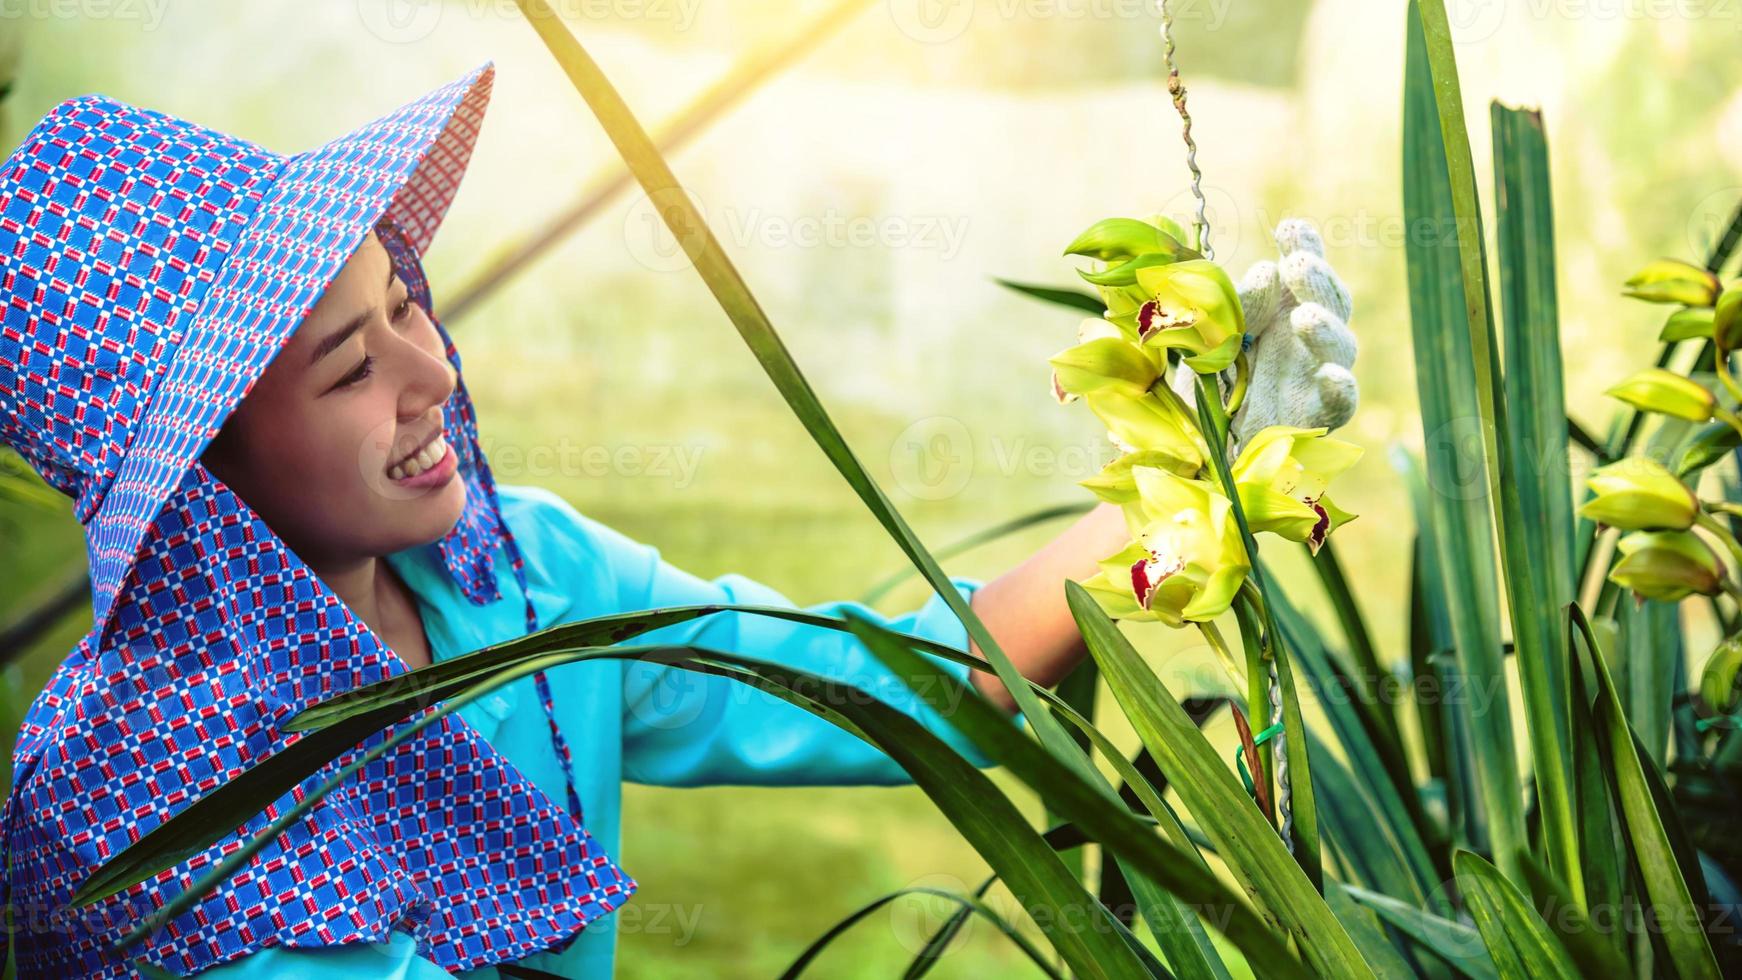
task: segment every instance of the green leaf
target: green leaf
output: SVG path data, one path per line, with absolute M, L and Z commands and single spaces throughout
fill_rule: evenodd
M 939 562 L 956 557 L 973 549 L 1039 525 L 1065 517 L 1081 515 L 1096 507 L 1097 500 L 1049 506 L 1011 519 L 973 533 L 936 550 L 934 556 Z M 867 605 L 874 605 L 896 587 L 916 574 L 916 568 L 908 566 L 884 578 L 860 595 L 859 601 Z
M 1685 446 L 1675 469 L 1676 475 L 1683 479 L 1726 458 L 1731 451 L 1742 445 L 1742 434 L 1726 422 L 1713 422 L 1701 427 Z
M 1128 872 L 1137 871 L 1182 901 L 1207 915 L 1261 975 L 1305 976 L 1305 971 L 1271 930 L 1219 881 L 1198 856 L 1187 847 L 1165 844 L 1130 813 L 1101 778 L 1084 779 L 1024 735 L 1005 714 L 930 661 L 913 652 L 912 638 L 890 631 L 847 610 L 853 632 L 922 698 L 941 710 L 953 708 L 952 723 L 986 753 L 1046 800 L 1049 806 L 1119 857 Z M 1148 801 L 1169 837 L 1185 835 L 1157 796 Z M 1147 784 L 1114 749 L 1107 756 L 1134 787 Z M 1086 720 L 1080 726 L 1105 752 L 1112 747 Z M 1281 860 L 1299 875 L 1299 869 L 1283 854 L 1273 830 L 1267 833 Z M 1316 895 L 1307 889 L 1332 929 L 1341 931 Z M 1211 751 L 1189 718 L 1185 723 L 1205 751 Z M 1167 943 L 1179 936 L 1161 931 L 1156 938 Z M 1099 607 L 1085 593 L 1080 597 L 1100 614 Z M 1067 719 L 1076 712 L 1056 701 Z M 1185 945 L 1176 943 L 1169 951 L 1170 960 Z M 1334 937 L 1326 934 L 1317 944 L 1334 943 Z M 1223 767 L 1220 774 L 1232 785 L 1232 777 Z M 1082 593 L 1081 587 L 1070 581 L 1066 586 Z M 1183 717 L 1183 710 L 1170 701 L 1170 706 Z M 1256 819 L 1249 798 L 1244 804 Z
M 1073 615 L 1108 684 L 1144 744 L 1236 878 L 1272 920 L 1280 924 L 1298 944 L 1317 973 L 1330 976 L 1355 977 L 1371 975 L 1344 930 L 1223 760 L 1114 624 L 1079 583 L 1067 580 L 1065 588 Z
M 1596 680 L 1595 732 L 1620 810 L 1623 826 L 1636 858 L 1635 864 L 1676 976 L 1683 978 L 1718 978 L 1717 962 L 1702 925 L 1701 906 L 1697 904 L 1659 810 L 1658 791 L 1650 781 L 1600 646 L 1581 609 L 1575 603 L 1569 607 L 1572 621 L 1585 639 Z
M 780 976 L 782 980 L 797 978 L 834 941 L 859 922 L 880 909 L 901 898 L 918 895 L 940 898 L 960 905 L 963 914 L 978 915 L 990 922 L 1015 944 L 1046 976 L 1059 980 L 1066 980 L 1047 960 L 1046 956 L 993 908 L 980 899 L 986 885 L 973 896 L 930 886 L 909 886 L 880 897 L 864 905 L 836 923 L 811 943 Z M 995 876 L 987 880 L 987 885 L 996 880 Z
M 1497 980 L 1499 975 L 1480 934 L 1471 926 L 1427 912 L 1387 895 L 1352 886 L 1345 886 L 1349 895 L 1370 908 L 1390 924 L 1473 980 Z
M 1098 316 L 1104 315 L 1106 308 L 1104 301 L 1098 296 L 1073 289 L 1022 283 L 995 277 L 994 281 L 1006 288 L 1042 301 Z
M 1469 736 L 1474 772 L 1491 847 L 1509 873 L 1516 873 L 1518 856 L 1527 846 L 1519 789 L 1507 677 L 1502 659 L 1497 567 L 1491 543 L 1497 535 L 1491 504 L 1502 501 L 1496 363 L 1486 285 L 1480 213 L 1446 13 L 1440 0 L 1410 1 L 1408 8 L 1404 110 L 1404 211 L 1406 227 L 1433 231 L 1407 236 L 1406 249 L 1417 383 L 1424 427 L 1430 521 L 1438 547 L 1440 585 L 1446 590 L 1460 683 L 1492 695 L 1479 705 L 1471 699 L 1447 707 L 1461 716 L 1456 723 Z M 1463 450 L 1471 439 L 1482 448 L 1473 458 Z
M 1583 977 L 1625 977 L 1630 971 L 1626 960 L 1618 947 L 1605 940 L 1603 931 L 1594 924 L 1580 903 L 1576 902 L 1565 885 L 1533 857 L 1527 856 L 1522 867 L 1543 912 L 1543 919 L 1561 940 Z
M 880 523 L 965 626 L 970 637 L 983 652 L 1042 742 L 1069 765 L 1087 775 L 1088 763 L 1060 725 L 1046 715 L 1008 657 L 851 450 L 719 242 L 651 140 L 605 75 L 545 0 L 516 0 L 524 15 L 587 104 L 733 325 L 806 430 Z
M 1323 876 L 1315 790 L 1313 785 L 1308 739 L 1292 735 L 1306 731 L 1287 643 L 1272 614 L 1263 566 L 1226 455 L 1230 422 L 1218 395 L 1200 374 L 1195 377 L 1197 405 L 1202 431 L 1206 434 L 1212 466 L 1230 505 L 1251 565 L 1249 580 L 1263 604 L 1260 611 L 1265 633 L 1261 639 L 1276 671 L 1276 686 L 1280 695 L 1284 736 L 1280 736 L 1290 778 L 1292 815 L 1291 840 L 1293 856 L 1316 891 L 1322 889 Z M 1244 594 L 1240 598 L 1243 602 L 1251 600 Z
M 1584 679 L 1584 671 L 1577 669 L 1577 661 L 1569 656 L 1573 719 L 1575 730 L 1590 734 L 1575 741 L 1575 773 L 1578 795 L 1581 846 L 1586 884 L 1586 904 L 1589 909 L 1622 909 L 1627 847 L 1622 837 L 1610 793 L 1610 787 L 1591 712 L 1591 700 Z M 1611 930 L 1610 939 L 1618 953 L 1626 953 L 1624 937 L 1618 930 Z M 1574 652 L 1569 641 L 1569 655 Z
M 1334 791 L 1335 778 L 1323 780 L 1327 791 L 1321 795 L 1327 813 L 1339 806 L 1346 815 L 1343 848 L 1355 848 L 1369 857 L 1367 867 L 1377 873 L 1381 861 L 1389 868 L 1383 888 L 1376 877 L 1367 880 L 1367 885 L 1419 903 L 1434 895 L 1440 873 L 1424 842 L 1427 818 L 1407 805 L 1378 745 L 1371 724 L 1362 718 L 1360 703 L 1342 694 L 1351 686 L 1339 672 L 1316 635 L 1278 589 L 1270 603 L 1276 621 L 1310 689 L 1327 693 L 1317 699 L 1350 766 L 1345 774 L 1350 784 Z M 1314 752 L 1315 768 L 1335 763 L 1323 752 Z M 1416 788 L 1406 780 L 1401 788 L 1413 798 Z
M 1349 894 L 1347 888 L 1339 882 L 1329 881 L 1324 895 L 1328 903 L 1380 980 L 1414 980 L 1418 974 L 1402 956 L 1387 935 L 1381 922 L 1374 911 L 1357 903 Z
M 1710 710 L 1716 714 L 1725 714 L 1731 710 L 1736 700 L 1736 682 L 1738 674 L 1742 669 L 1742 639 L 1731 637 L 1719 645 L 1707 661 L 1703 669 L 1699 688 L 1700 696 Z
M 1564 667 L 1565 625 L 1557 610 L 1575 598 L 1572 491 L 1560 347 L 1553 218 L 1547 144 L 1539 111 L 1510 109 L 1494 102 L 1491 107 L 1496 194 L 1499 288 L 1503 311 L 1507 360 L 1501 439 L 1507 459 L 1503 513 L 1504 572 L 1533 763 L 1540 819 L 1551 869 L 1571 885 L 1576 905 L 1584 901 L 1573 789 L 1568 683 Z
M 1576 965 L 1563 946 L 1533 909 L 1524 895 L 1491 864 L 1472 852 L 1458 851 L 1453 858 L 1457 882 L 1502 980 L 1581 980 Z

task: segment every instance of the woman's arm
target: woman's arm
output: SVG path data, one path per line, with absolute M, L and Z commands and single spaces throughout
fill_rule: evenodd
M 1024 678 L 1046 687 L 1061 681 L 1086 656 L 1087 648 L 1067 605 L 1064 580 L 1082 581 L 1098 572 L 1098 560 L 1118 552 L 1129 543 L 1129 533 L 1119 507 L 1103 501 L 1020 565 L 981 586 L 972 597 L 971 607 Z M 1018 710 L 1015 701 L 996 674 L 974 670 L 971 681 L 981 694 L 1010 713 Z M 970 641 L 969 652 L 986 659 L 977 642 Z

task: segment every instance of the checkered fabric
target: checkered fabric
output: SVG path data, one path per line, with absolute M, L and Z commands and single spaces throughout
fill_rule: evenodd
M 487 103 L 494 70 L 489 64 L 320 149 L 287 157 L 175 118 L 92 95 L 51 110 L 0 171 L 0 436 L 69 496 L 87 532 L 96 623 L 31 706 L 14 753 L 14 786 L 3 815 L 14 942 L 21 976 L 126 976 L 136 972 L 110 945 L 349 760 L 388 736 L 377 734 L 217 845 L 112 900 L 78 909 L 65 903 L 90 873 L 194 800 L 297 739 L 282 723 L 316 702 L 407 668 L 199 459 L 201 451 L 372 227 L 421 306 L 432 307 L 420 259 L 454 195 Z M 568 811 L 548 798 L 453 715 L 365 767 L 192 910 L 177 917 L 129 955 L 186 975 L 270 945 L 313 946 L 384 940 L 394 928 L 411 931 L 425 954 L 450 970 L 508 961 L 569 942 L 589 921 L 621 905 L 637 887 L 581 826 L 572 788 Z M 520 555 L 501 518 L 463 384 L 444 413 L 468 492 L 464 516 L 439 545 L 447 568 L 474 603 L 499 600 L 493 561 L 503 555 L 523 583 Z

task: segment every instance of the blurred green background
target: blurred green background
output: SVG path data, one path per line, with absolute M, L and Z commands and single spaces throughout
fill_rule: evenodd
M 1113 457 L 1100 426 L 1081 405 L 1058 407 L 1048 395 L 1046 357 L 1075 341 L 1075 318 L 1001 291 L 991 276 L 1065 284 L 1074 278 L 1059 250 L 1081 227 L 1110 214 L 1188 213 L 1183 150 L 1165 90 L 1154 6 L 1135 0 L 868 0 L 859 15 L 673 157 L 674 164 L 862 459 L 933 548 L 1001 520 L 1088 494 L 1074 485 Z M 627 193 L 462 319 L 451 320 L 500 482 L 543 484 L 697 574 L 746 573 L 806 604 L 854 597 L 905 561 L 789 414 L 642 198 Z M 515 237 L 529 232 L 617 158 L 511 2 L 0 0 L 0 64 L 16 65 L 0 119 L 0 141 L 9 151 L 48 108 L 71 96 L 99 91 L 294 152 L 333 138 L 490 58 L 497 64 L 496 91 L 466 183 L 428 258 L 437 308 Z M 1410 519 L 1387 449 L 1421 445 L 1407 332 L 1398 159 L 1403 4 L 1350 0 L 1187 0 L 1175 3 L 1180 64 L 1189 88 L 1218 259 L 1235 271 L 1272 254 L 1268 230 L 1288 215 L 1314 219 L 1355 295 L 1362 410 L 1342 434 L 1370 450 L 1336 495 L 1362 517 L 1337 537 L 1383 651 L 1401 652 Z M 1487 173 L 1486 100 L 1543 107 L 1554 167 L 1570 409 L 1596 430 L 1608 415 L 1600 391 L 1652 355 L 1660 310 L 1619 299 L 1618 284 L 1649 256 L 1700 257 L 1742 194 L 1742 12 L 1725 5 L 1457 0 L 1451 8 L 1479 172 Z M 864 902 L 908 884 L 972 889 L 985 867 L 914 788 L 672 790 L 626 786 L 623 859 L 643 888 L 619 918 L 621 976 L 772 975 L 833 922 Z M 672 112 L 748 52 L 826 6 L 813 0 L 574 0 L 554 3 L 648 124 Z M 82 573 L 82 536 L 69 514 L 0 504 L 0 626 Z M 818 965 L 829 975 L 886 976 L 899 971 L 948 908 L 911 901 L 865 922 Z M 3 738 L 9 746 L 24 704 L 90 623 L 86 608 L 67 615 L 12 667 Z M 1218 685 L 1206 651 L 1163 628 L 1134 629 L 1177 694 Z M 943 959 L 943 977 L 1031 969 L 982 923 Z M 993 579 L 1063 527 L 1043 526 L 947 563 L 949 572 Z M 1293 557 L 1283 563 L 1302 605 L 1315 604 L 1318 589 Z M 880 603 L 890 613 L 917 607 L 926 594 L 912 584 Z

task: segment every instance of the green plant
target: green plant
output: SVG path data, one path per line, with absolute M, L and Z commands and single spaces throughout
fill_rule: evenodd
M 1110 576 L 1063 586 L 1093 658 L 1055 692 L 1027 684 L 851 451 L 760 307 L 621 98 L 543 0 L 517 0 L 603 125 L 727 315 L 819 446 L 987 653 L 986 663 L 852 618 L 834 620 L 783 609 L 743 608 L 851 631 L 1046 803 L 1051 831 L 1035 831 L 1003 791 L 906 716 L 874 701 L 827 698 L 818 678 L 752 657 L 690 647 L 620 645 L 639 633 L 723 608 L 661 609 L 561 626 L 344 695 L 297 718 L 306 736 L 163 824 L 82 886 L 78 901 L 96 900 L 171 866 L 342 758 L 364 736 L 397 723 L 396 738 L 503 683 L 564 662 L 637 656 L 751 683 L 833 720 L 896 757 L 1031 914 L 1044 942 L 1032 944 L 974 893 L 918 956 L 910 974 L 924 974 L 968 915 L 985 916 L 1052 974 L 1048 951 L 1079 976 L 1613 976 L 1715 977 L 1739 963 L 1719 916 L 1742 867 L 1731 836 L 1742 749 L 1733 721 L 1742 639 L 1722 643 L 1690 693 L 1673 602 L 1708 601 L 1728 635 L 1736 626 L 1737 504 L 1699 497 L 1684 481 L 1727 462 L 1741 441 L 1728 362 L 1742 296 L 1716 278 L 1742 232 L 1742 215 L 1705 265 L 1655 264 L 1628 286 L 1640 298 L 1674 303 L 1657 371 L 1621 385 L 1622 413 L 1602 443 L 1568 422 L 1562 393 L 1546 139 L 1536 113 L 1493 106 L 1497 277 L 1490 269 L 1445 10 L 1437 0 L 1409 4 L 1403 159 L 1411 305 L 1426 453 L 1401 462 L 1418 507 L 1409 648 L 1387 662 L 1375 648 L 1326 534 L 1338 522 L 1316 482 L 1305 500 L 1257 458 L 1275 450 L 1306 473 L 1329 474 L 1312 450 L 1336 447 L 1312 430 L 1254 440 L 1255 458 L 1226 456 L 1229 402 L 1199 377 L 1195 414 L 1156 381 L 1168 370 L 1216 370 L 1238 362 L 1239 306 L 1177 226 L 1119 220 L 1097 224 L 1070 249 L 1107 263 L 1084 275 L 1102 294 L 1019 286 L 1035 298 L 1107 316 L 1055 365 L 1059 397 L 1080 395 L 1127 447 L 1126 460 L 1085 484 L 1127 508 L 1142 551 L 1116 556 L 1109 571 L 1173 572 L 1127 591 Z M 1202 629 L 1244 694 L 1234 701 L 1248 786 L 1114 622 L 1143 615 Z M 1254 531 L 1306 543 L 1344 635 L 1334 643 L 1314 629 L 1267 568 Z M 1017 698 L 1032 736 L 916 653 L 922 651 L 995 671 Z M 1602 469 L 1578 518 L 1565 460 L 1574 442 L 1608 468 L 1634 456 L 1647 432 L 1664 464 Z M 1126 759 L 1096 723 L 1095 683 L 1105 681 L 1145 751 Z M 1716 374 L 1730 402 L 1671 368 L 1684 344 L 1699 345 L 1694 364 Z M 1480 492 L 1462 494 L 1458 445 L 1475 436 Z M 1150 529 L 1160 515 L 1195 515 L 1165 555 Z M 799 956 L 789 976 L 816 962 L 863 908 Z M 1089 890 L 1076 847 L 1101 845 L 1100 890 Z M 1187 327 L 1178 344 L 1150 345 L 1145 317 Z M 264 837 L 239 850 L 188 894 L 243 865 Z M 1589 517 L 1634 528 L 1615 550 Z M 1521 728 L 1510 715 L 1511 657 L 1525 706 Z M 1238 624 L 1238 656 L 1215 622 L 1227 610 Z M 1166 294 L 1191 300 L 1145 313 L 1143 302 Z M 1401 674 L 1408 712 L 1387 696 Z M 1533 778 L 1516 767 L 1521 734 Z M 1594 617 L 1575 603 L 1583 582 Z

